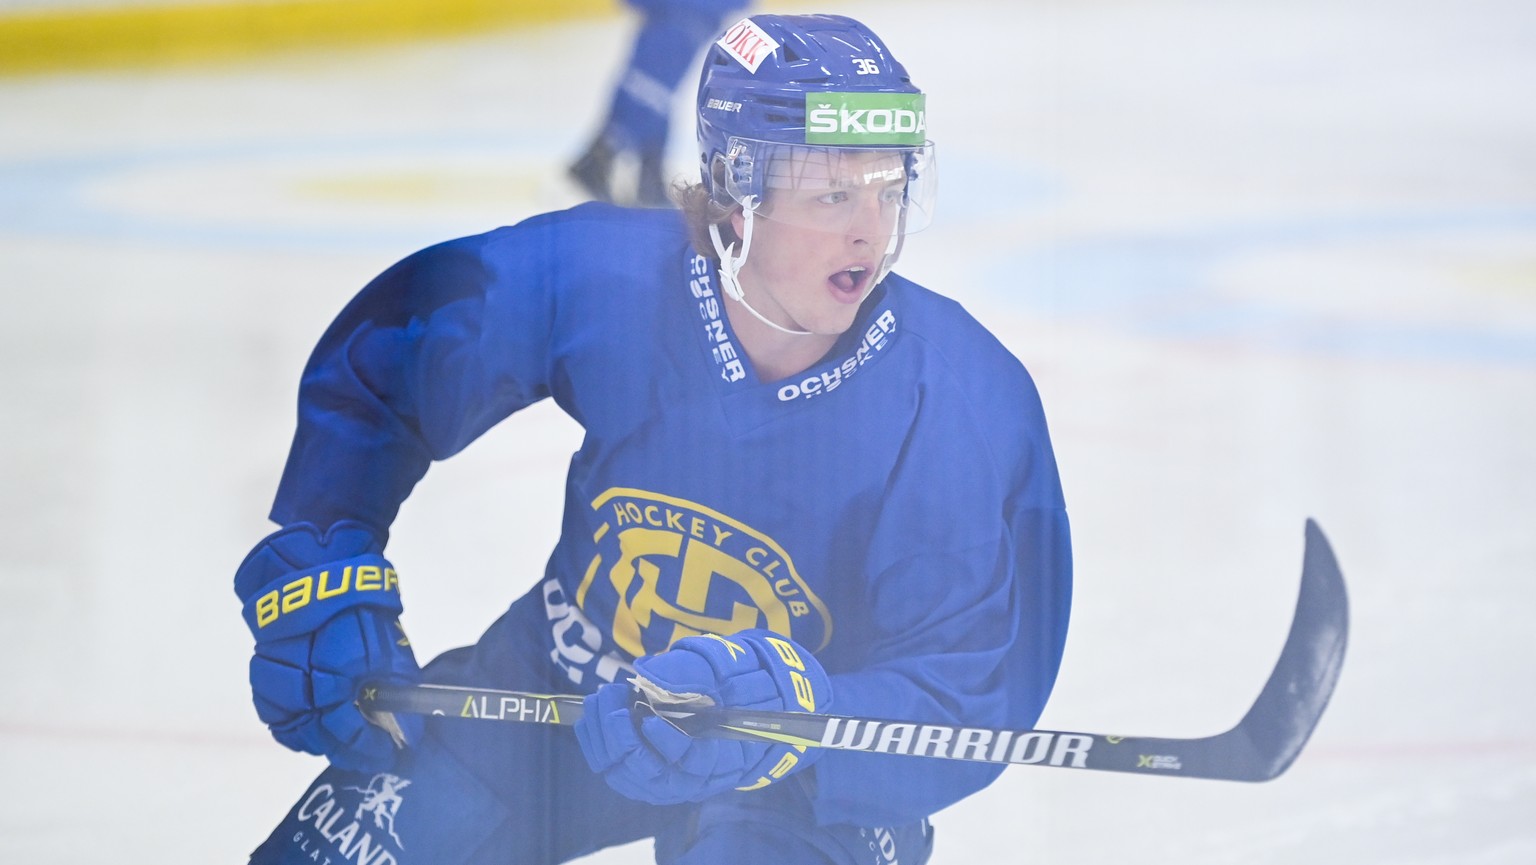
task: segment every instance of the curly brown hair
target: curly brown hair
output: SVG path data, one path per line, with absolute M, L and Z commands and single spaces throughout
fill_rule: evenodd
M 680 209 L 688 226 L 690 242 L 697 253 L 712 259 L 718 259 L 709 231 L 711 225 L 718 226 L 721 239 L 728 247 L 740 240 L 731 224 L 731 217 L 740 211 L 740 204 L 727 208 L 712 200 L 709 191 L 701 182 L 677 182 L 671 190 L 670 196 Z

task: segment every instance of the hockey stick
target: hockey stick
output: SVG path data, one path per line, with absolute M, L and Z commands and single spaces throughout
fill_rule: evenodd
M 998 730 L 945 724 L 725 708 L 682 710 L 639 703 L 694 736 L 778 742 L 804 746 L 1005 764 L 1032 765 L 1242 781 L 1266 781 L 1281 775 L 1301 752 L 1329 700 L 1341 670 L 1348 633 L 1347 592 L 1332 549 L 1315 521 L 1306 521 L 1304 563 L 1297 607 L 1289 634 L 1273 672 L 1252 707 L 1234 728 L 1215 736 L 1190 739 L 1135 737 L 1043 730 Z M 400 686 L 370 683 L 359 692 L 358 706 L 371 719 L 390 712 L 452 716 L 509 722 L 572 725 L 582 716 L 583 698 L 442 685 Z

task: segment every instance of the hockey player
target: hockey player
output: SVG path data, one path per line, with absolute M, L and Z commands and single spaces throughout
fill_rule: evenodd
M 747 0 L 627 0 L 642 16 L 625 65 L 620 70 L 604 121 L 582 155 L 569 168 L 569 175 L 594 199 L 627 206 L 670 207 L 663 167 L 675 91 L 702 48 L 716 35 L 729 16 L 747 7 Z
M 322 338 L 301 380 L 299 425 L 271 515 L 282 528 L 257 544 L 234 578 L 257 647 L 249 670 L 258 712 L 280 742 L 331 762 L 252 859 L 260 863 L 554 863 L 647 837 L 659 863 L 865 865 L 926 862 L 934 839 L 926 816 L 990 784 L 1000 769 L 989 765 L 686 737 L 635 700 L 692 699 L 730 706 L 1019 728 L 1033 725 L 1052 687 L 1064 639 L 1070 590 L 1068 523 L 1037 390 L 1020 363 L 958 305 L 890 272 L 905 239 L 930 219 L 936 168 L 922 93 L 874 33 L 848 17 L 759 15 L 733 25 L 710 47 L 697 96 L 702 182 L 679 193 L 681 210 L 627 210 L 595 203 L 422 250 L 383 272 L 352 301 Z M 447 652 L 419 671 L 398 622 L 403 579 L 382 554 L 397 509 L 432 461 L 449 457 L 517 409 L 549 396 L 586 429 L 569 469 L 562 533 L 542 579 L 471 646 Z M 362 680 L 417 681 L 588 695 L 577 729 L 399 717 L 406 748 L 361 718 L 351 699 Z

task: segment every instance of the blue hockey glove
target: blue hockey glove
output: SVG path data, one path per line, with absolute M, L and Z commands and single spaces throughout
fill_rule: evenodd
M 364 524 L 343 520 L 324 533 L 310 523 L 296 523 L 273 533 L 256 546 L 236 571 L 235 591 L 244 603 L 244 617 L 256 640 L 249 673 L 257 714 L 279 742 L 295 750 L 326 756 L 338 768 L 375 772 L 388 767 L 395 752 L 391 734 L 367 722 L 354 705 L 356 689 L 366 679 L 410 684 L 419 678 L 419 667 L 397 619 L 402 610 L 396 571 L 382 555 L 382 545 Z M 397 729 L 408 742 L 418 739 L 424 722 L 417 716 L 400 716 Z
M 700 801 L 731 789 L 753 789 L 768 785 L 812 763 L 820 751 L 791 745 L 691 737 L 648 710 L 633 711 L 637 695 L 626 683 L 611 683 L 585 698 L 584 715 L 574 728 L 588 765 L 614 789 L 629 798 L 654 804 Z M 788 639 L 765 630 L 749 630 L 727 637 L 709 635 L 680 638 L 668 651 L 636 660 L 637 684 L 650 701 L 796 712 L 826 712 L 831 701 L 831 684 L 817 659 Z

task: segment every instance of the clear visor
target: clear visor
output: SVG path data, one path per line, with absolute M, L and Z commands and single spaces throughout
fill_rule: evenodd
M 921 230 L 931 224 L 937 183 L 936 158 L 932 141 L 918 147 L 870 147 L 781 144 L 732 138 L 729 144 L 725 189 L 736 202 L 744 204 L 752 189 L 761 188 L 762 200 L 757 203 L 757 217 L 833 233 L 853 233 L 884 237 Z

